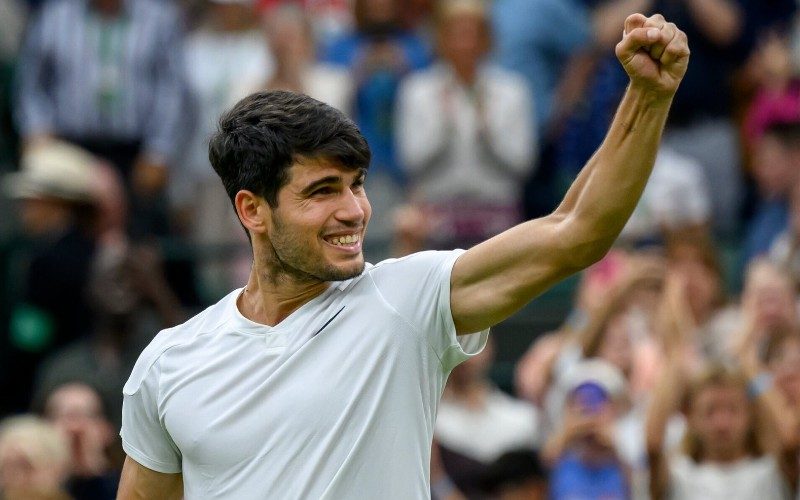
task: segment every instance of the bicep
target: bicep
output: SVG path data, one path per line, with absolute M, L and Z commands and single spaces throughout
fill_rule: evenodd
M 117 496 L 118 500 L 173 499 L 177 500 L 183 498 L 183 485 L 182 474 L 178 473 L 174 474 L 160 473 L 141 465 L 130 457 L 126 457 L 120 481 L 119 490 Z
M 584 267 L 588 257 L 584 257 L 584 249 L 591 246 L 581 242 L 579 225 L 555 214 L 549 216 L 522 223 L 468 250 L 455 263 L 451 278 L 451 309 L 457 330 L 460 334 L 483 330 L 492 326 L 507 318 L 555 283 Z

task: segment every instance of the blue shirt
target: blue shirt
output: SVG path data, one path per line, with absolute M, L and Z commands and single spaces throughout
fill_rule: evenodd
M 612 459 L 600 464 L 591 465 L 585 464 L 575 452 L 568 452 L 558 461 L 551 474 L 551 480 L 550 499 L 555 500 L 621 500 L 631 498 L 624 472 L 620 462 Z
M 123 0 L 121 14 L 112 18 L 103 17 L 93 10 L 89 0 L 53 0 L 43 4 L 40 11 L 32 20 L 19 56 L 18 73 L 18 91 L 15 112 L 18 126 L 23 136 L 47 133 L 83 140 L 141 141 L 146 152 L 172 158 L 186 126 L 184 105 L 188 90 L 183 69 L 183 33 L 180 12 L 172 3 L 158 0 Z

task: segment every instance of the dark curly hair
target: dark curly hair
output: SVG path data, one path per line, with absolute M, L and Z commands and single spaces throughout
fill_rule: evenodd
M 351 169 L 368 169 L 371 155 L 367 142 L 354 123 L 340 111 L 305 95 L 284 91 L 263 91 L 246 96 L 220 118 L 218 129 L 209 140 L 209 160 L 222 182 L 232 202 L 239 190 L 248 190 L 263 198 L 273 207 L 277 206 L 278 191 L 289 181 L 289 169 L 293 163 L 307 159 L 325 159 Z

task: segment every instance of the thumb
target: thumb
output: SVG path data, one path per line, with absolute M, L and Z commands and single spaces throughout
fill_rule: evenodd
M 627 17 L 624 24 L 624 33 L 625 35 L 629 34 L 632 30 L 644 27 L 647 20 L 647 17 L 640 13 L 636 13 Z

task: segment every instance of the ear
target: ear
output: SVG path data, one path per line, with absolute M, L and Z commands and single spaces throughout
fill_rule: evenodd
M 241 190 L 235 195 L 234 204 L 237 215 L 243 226 L 253 234 L 265 233 L 267 229 L 267 225 L 269 209 L 268 205 L 263 198 L 247 190 Z

